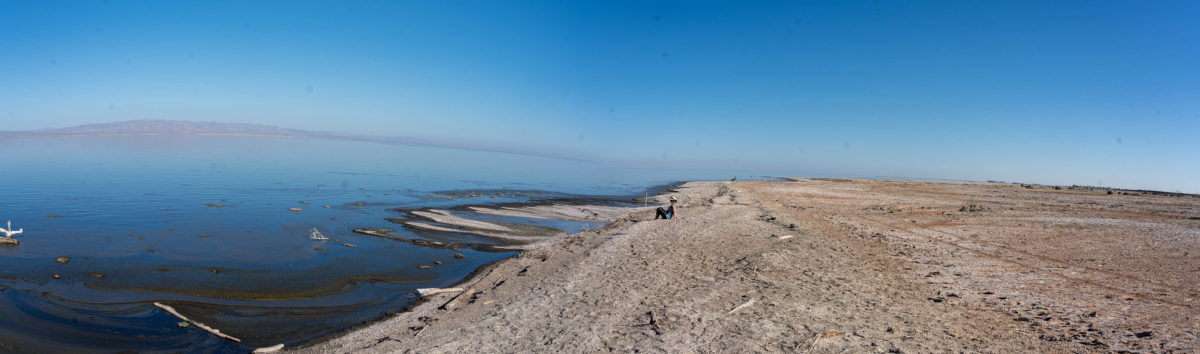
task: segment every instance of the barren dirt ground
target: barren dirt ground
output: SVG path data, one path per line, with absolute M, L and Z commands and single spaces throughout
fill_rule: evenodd
M 639 210 L 601 229 L 563 237 L 486 268 L 462 284 L 465 293 L 436 295 L 409 311 L 303 349 L 314 352 L 350 352 L 678 351 L 893 352 L 1196 351 L 1200 346 L 1197 312 L 1200 306 L 1200 198 L 1126 194 L 1015 185 L 825 179 L 801 179 L 793 182 L 689 183 L 675 193 L 683 203 L 678 220 L 653 220 L 653 211 Z

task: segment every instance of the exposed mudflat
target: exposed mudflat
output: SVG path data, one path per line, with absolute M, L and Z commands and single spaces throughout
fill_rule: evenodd
M 1193 351 L 1200 347 L 1200 303 L 1200 197 L 1109 194 L 1095 190 L 1065 190 L 997 184 L 802 179 L 792 182 L 689 183 L 673 194 L 681 199 L 680 220 L 652 220 L 654 211 L 639 209 L 605 227 L 541 242 L 518 256 L 486 267 L 460 285 L 466 292 L 434 295 L 409 311 L 302 349 L 314 352 L 357 352 L 670 351 L 703 350 L 721 351 L 916 352 L 947 351 Z

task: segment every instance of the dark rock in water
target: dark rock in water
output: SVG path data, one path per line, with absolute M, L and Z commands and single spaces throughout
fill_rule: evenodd
M 99 279 L 105 277 L 105 275 L 101 273 L 90 273 L 89 275 L 90 277 Z
M 314 248 L 315 251 L 327 251 L 327 249 L 325 248 Z
M 446 248 L 451 246 L 444 242 L 437 241 L 433 241 L 417 239 L 408 240 L 411 244 L 419 246 L 423 246 L 437 248 Z
M 445 263 L 442 261 L 434 261 L 433 263 L 436 265 L 441 265 Z
M 457 259 L 465 258 L 465 255 L 464 255 L 460 253 L 454 253 L 454 258 L 459 258 Z
M 214 274 L 219 274 L 220 272 L 220 270 L 215 268 L 211 269 L 210 268 L 210 272 Z

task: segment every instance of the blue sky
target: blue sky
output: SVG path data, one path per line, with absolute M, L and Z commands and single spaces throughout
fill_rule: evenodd
M 530 145 L 575 152 L 623 166 L 697 167 L 866 176 L 894 176 L 1095 185 L 1200 192 L 1200 59 L 1200 2 L 1013 1 L 979 2 L 600 2 L 394 1 L 319 2 L 111 1 L 3 1 L 0 11 L 0 130 L 21 130 L 135 119 L 169 119 L 259 123 L 303 129 Z

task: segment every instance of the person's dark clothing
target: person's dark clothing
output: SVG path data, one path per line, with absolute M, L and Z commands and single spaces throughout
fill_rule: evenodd
M 656 214 L 655 219 L 660 219 L 658 218 L 667 219 L 673 219 L 675 212 L 675 207 L 676 206 L 672 205 L 666 209 L 660 207 L 656 209 Z

